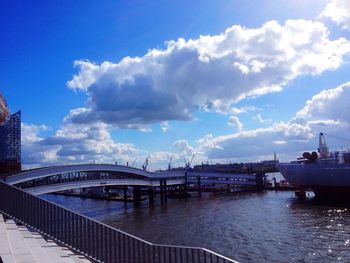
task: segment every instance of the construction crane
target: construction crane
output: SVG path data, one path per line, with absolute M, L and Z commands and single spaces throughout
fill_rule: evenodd
M 146 171 L 149 163 L 148 157 L 147 157 L 142 166 L 142 168 L 145 172 Z
M 171 156 L 168 164 L 168 169 L 170 172 L 171 168 L 172 158 Z
M 189 164 L 190 168 L 192 164 L 195 156 L 195 154 L 193 154 L 190 162 Z
M 0 125 L 4 123 L 6 120 L 9 114 L 9 110 L 5 99 L 0 93 Z
M 191 160 L 187 162 L 185 158 L 184 157 L 185 167 L 187 169 L 191 168 L 191 165 L 193 161 L 195 154 L 193 154 Z
M 137 158 L 135 158 L 131 166 L 134 167 L 135 161 L 136 163 Z

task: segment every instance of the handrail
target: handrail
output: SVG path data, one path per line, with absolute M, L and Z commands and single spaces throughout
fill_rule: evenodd
M 44 236 L 53 240 L 83 255 L 89 259 L 96 262 L 127 263 L 232 263 L 237 262 L 233 260 L 203 248 L 195 247 L 175 246 L 154 244 L 120 230 L 107 225 L 39 197 L 32 195 L 4 182 L 0 181 L 0 212 L 6 216 L 35 230 Z
M 151 172 L 128 166 L 115 165 L 109 164 L 79 164 L 75 165 L 70 165 L 54 166 L 37 169 L 25 171 L 18 173 L 7 178 L 6 180 L 9 184 L 13 185 L 30 180 L 38 179 L 44 177 L 70 173 L 77 172 L 93 172 L 97 171 L 116 172 L 127 173 L 136 175 L 141 176 L 145 178 L 151 178 L 158 179 L 162 177 L 171 177 L 184 176 L 184 173 L 178 172 L 165 172 L 161 173 L 157 172 Z

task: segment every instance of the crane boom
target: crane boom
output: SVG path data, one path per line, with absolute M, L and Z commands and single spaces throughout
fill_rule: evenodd
M 146 171 L 149 163 L 149 161 L 148 156 L 142 166 L 142 168 L 145 172 Z

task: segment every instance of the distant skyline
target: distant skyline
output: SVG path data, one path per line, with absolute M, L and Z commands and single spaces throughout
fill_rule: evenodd
M 151 169 L 166 168 L 171 157 L 175 166 L 180 166 L 194 154 L 194 164 L 205 162 L 236 162 L 272 159 L 275 151 L 282 161 L 292 160 L 304 151 L 317 149 L 318 133 L 324 131 L 330 149 L 350 148 L 350 140 L 350 2 L 345 0 L 265 1 L 170 1 L 37 1 L 33 3 L 17 0 L 0 2 L 0 91 L 5 97 L 11 111 L 22 110 L 22 123 L 23 165 L 29 167 L 66 163 L 84 163 L 94 161 L 98 163 L 134 163 L 138 168 L 148 156 Z

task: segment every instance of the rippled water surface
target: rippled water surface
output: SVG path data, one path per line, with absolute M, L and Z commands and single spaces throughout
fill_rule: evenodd
M 123 203 L 112 201 L 104 201 L 51 195 L 47 195 L 46 198 L 110 225 L 121 229 L 155 243 L 178 245 L 198 246 L 207 248 L 242 262 L 350 262 L 350 205 L 345 205 L 317 203 L 313 201 L 302 202 L 297 200 L 293 192 L 279 192 L 268 191 L 259 193 L 230 194 L 220 195 L 206 195 L 184 199 L 169 199 L 167 206 L 156 205 L 150 208 L 145 204 L 139 208 L 133 208 L 131 203 L 126 209 Z

